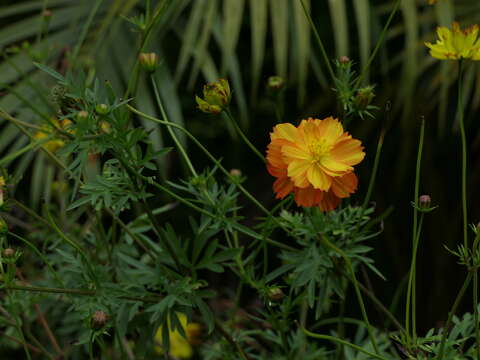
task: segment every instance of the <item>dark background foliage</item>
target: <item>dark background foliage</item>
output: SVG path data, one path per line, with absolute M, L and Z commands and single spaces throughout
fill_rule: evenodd
M 426 120 L 426 137 L 420 192 L 430 195 L 438 209 L 426 216 L 419 254 L 418 304 L 419 324 L 424 331 L 443 322 L 464 277 L 464 271 L 443 245 L 454 249 L 461 239 L 460 142 L 458 123 L 455 119 L 457 64 L 453 62 L 439 62 L 429 57 L 423 41 L 433 41 L 436 24 L 448 24 L 454 19 L 466 25 L 478 22 L 480 6 L 476 0 L 442 0 L 434 7 L 427 5 L 425 0 L 403 0 L 370 71 L 368 83 L 376 84 L 375 119 L 354 119 L 348 130 L 363 141 L 368 156 L 358 168 L 360 188 L 350 201 L 359 204 L 363 199 L 372 168 L 375 148 L 380 129 L 387 129 L 377 182 L 372 199 L 377 205 L 376 214 L 393 209 L 383 225 L 384 231 L 373 244 L 377 266 L 387 278 L 386 282 L 370 274 L 364 279 L 385 304 L 389 306 L 396 291 L 403 291 L 410 261 L 413 188 L 416 152 L 421 118 Z M 222 158 L 227 168 L 239 168 L 248 178 L 245 186 L 269 208 L 275 204 L 271 186 L 273 181 L 257 158 L 238 139 L 224 118 L 207 116 L 196 109 L 194 94 L 200 94 L 204 83 L 222 76 L 229 78 L 234 94 L 232 109 L 252 142 L 263 152 L 269 141 L 269 133 L 276 122 L 275 103 L 264 86 L 270 75 L 282 75 L 286 80 L 283 121 L 296 123 L 306 117 L 342 116 L 317 44 L 296 0 L 249 1 L 231 0 L 151 1 L 152 8 L 164 4 L 165 10 L 145 43 L 144 50 L 158 52 L 164 63 L 157 73 L 161 92 L 172 120 L 181 123 L 198 136 L 214 155 Z M 17 94 L 47 111 L 51 111 L 39 98 L 51 91 L 52 82 L 36 70 L 31 59 L 44 62 L 61 72 L 72 69 L 110 82 L 117 93 L 131 97 L 138 108 L 155 116 L 157 112 L 148 83 L 140 74 L 137 84 L 126 93 L 138 53 L 138 34 L 126 19 L 144 13 L 144 0 L 77 1 L 69 0 L 34 1 L 4 1 L 0 10 L 0 43 L 5 55 L 0 65 L 4 90 L 0 107 L 26 121 L 39 122 L 38 118 Z M 331 59 L 347 54 L 354 62 L 358 73 L 366 62 L 394 5 L 395 1 L 344 0 L 312 2 L 311 13 Z M 477 118 L 480 95 L 478 64 L 469 62 L 466 69 L 465 94 L 466 124 L 470 155 L 468 160 L 469 222 L 476 224 L 480 219 L 478 186 L 479 178 L 479 127 Z M 27 169 L 17 195 L 35 206 L 50 196 L 48 190 L 55 175 L 51 165 L 41 156 L 28 155 L 10 164 L 11 171 L 19 175 Z M 5 154 L 23 146 L 27 140 L 14 131 L 11 125 L 4 122 L 0 134 L 0 150 Z M 173 151 L 162 164 L 164 179 L 176 179 L 186 174 L 180 158 Z M 157 147 L 172 145 L 168 137 L 150 123 L 139 121 L 138 125 L 153 129 L 151 139 Z M 37 38 L 43 20 L 40 15 L 44 8 L 52 12 L 47 31 Z M 190 154 L 199 169 L 208 164 L 207 159 L 191 147 Z M 166 215 L 170 221 L 181 224 L 185 215 L 182 211 L 173 210 Z M 260 214 L 246 202 L 242 214 L 250 221 Z M 81 32 L 90 15 L 92 20 L 83 40 Z M 66 54 L 77 51 L 79 56 L 73 59 Z M 403 312 L 401 306 L 395 311 L 401 319 Z M 391 104 L 391 110 L 385 110 L 387 102 Z M 30 43 L 28 48 L 22 45 L 25 40 Z

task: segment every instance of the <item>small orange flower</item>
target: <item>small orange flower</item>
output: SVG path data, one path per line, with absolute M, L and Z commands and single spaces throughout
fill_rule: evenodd
M 277 178 L 273 186 L 277 198 L 283 198 L 293 192 L 297 205 L 306 207 L 317 206 L 323 211 L 330 211 L 337 207 L 341 200 L 356 191 L 358 180 L 353 171 L 353 166 L 361 162 L 365 155 L 360 141 L 352 138 L 343 128 L 340 122 L 331 116 L 322 120 L 310 118 L 302 121 L 298 127 L 288 123 L 280 124 L 274 127 L 271 137 L 271 142 L 268 146 L 267 155 L 267 168 L 270 174 Z

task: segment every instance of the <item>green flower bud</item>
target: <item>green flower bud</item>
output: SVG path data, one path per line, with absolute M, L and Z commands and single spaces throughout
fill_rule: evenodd
M 110 110 L 108 106 L 105 104 L 99 104 L 95 107 L 95 111 L 100 115 L 106 115 L 108 114 Z
M 139 56 L 139 60 L 140 64 L 143 68 L 145 71 L 153 73 L 157 69 L 158 65 L 158 58 L 157 54 L 152 52 L 153 53 L 141 53 Z
M 3 252 L 3 256 L 6 258 L 12 258 L 15 254 L 15 250 L 11 248 L 5 248 Z
M 358 89 L 357 93 L 355 97 L 355 102 L 357 106 L 363 109 L 364 109 L 369 105 L 370 105 L 373 100 L 375 96 L 375 94 L 373 90 L 375 86 L 366 86 L 366 87 Z
M 284 87 L 285 83 L 284 79 L 280 76 L 270 76 L 267 81 L 267 87 L 269 90 L 276 91 L 280 90 Z
M 280 287 L 275 286 L 270 288 L 269 288 L 267 293 L 268 297 L 269 300 L 275 302 L 282 300 L 285 296 L 285 295 Z
M 87 111 L 79 111 L 76 115 L 77 122 L 78 121 L 80 122 L 88 118 L 88 114 L 89 115 Z

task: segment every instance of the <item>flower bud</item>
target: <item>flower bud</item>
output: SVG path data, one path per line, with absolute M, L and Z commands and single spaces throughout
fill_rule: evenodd
M 82 111 L 84 110 L 80 111 L 76 114 L 76 117 L 77 121 L 81 122 L 82 121 L 88 118 L 88 114 L 89 115 L 87 111 Z
M 425 209 L 430 208 L 431 202 L 431 197 L 428 195 L 421 195 L 419 198 L 419 207 L 423 209 Z
M 106 115 L 108 114 L 110 110 L 108 106 L 109 105 L 103 104 L 99 104 L 95 107 L 95 111 L 100 115 Z
M 98 310 L 93 313 L 93 314 L 91 318 L 91 327 L 94 329 L 100 329 L 105 326 L 108 320 L 108 316 L 104 311 Z
M 347 56 L 342 56 L 339 58 L 339 62 L 342 64 L 346 64 L 350 62 L 351 61 L 349 57 Z
M 284 79 L 282 77 L 278 76 L 270 76 L 267 81 L 267 87 L 269 90 L 276 91 L 280 90 L 284 87 L 285 83 Z
M 100 121 L 99 125 L 102 132 L 106 133 L 110 133 L 111 131 L 111 127 L 110 123 L 109 123 L 105 121 Z
M 269 300 L 275 302 L 282 300 L 285 296 L 285 295 L 281 289 L 280 287 L 275 286 L 270 288 L 269 287 L 267 294 Z
M 218 114 L 224 110 L 228 106 L 231 97 L 231 93 L 228 81 L 225 79 L 219 79 L 218 81 L 204 85 L 203 91 L 204 99 L 199 98 L 201 97 L 196 96 L 196 101 L 200 110 L 206 113 L 214 114 Z
M 11 248 L 7 248 L 3 250 L 3 256 L 6 258 L 10 258 L 14 256 L 15 254 L 15 250 Z
M 50 10 L 46 9 L 44 10 L 43 10 L 41 14 L 42 16 L 42 17 L 46 18 L 50 18 L 52 16 L 52 12 Z
M 6 234 L 8 231 L 8 226 L 6 222 L 3 218 L 0 218 L 0 234 Z
M 375 94 L 373 90 L 375 86 L 366 86 L 366 87 L 358 89 L 357 93 L 355 97 L 355 102 L 357 106 L 363 109 L 364 109 L 369 105 L 370 105 L 373 100 L 375 96 Z
M 157 54 L 152 52 L 153 53 L 141 53 L 139 56 L 139 61 L 144 70 L 151 73 L 155 72 L 158 66 L 158 58 Z
M 231 169 L 230 171 L 230 175 L 234 177 L 241 177 L 242 175 L 242 174 L 241 170 L 237 169 Z

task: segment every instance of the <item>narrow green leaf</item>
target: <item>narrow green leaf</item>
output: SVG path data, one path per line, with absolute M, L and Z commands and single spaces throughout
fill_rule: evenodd
M 306 94 L 306 82 L 308 74 L 308 69 L 310 49 L 310 26 L 305 16 L 304 10 L 299 0 L 293 2 L 295 22 L 295 38 L 292 40 L 296 45 L 295 68 L 297 73 L 298 83 L 298 96 L 297 101 L 300 105 L 304 103 Z M 310 0 L 303 0 L 307 11 L 310 11 Z
M 238 41 L 242 23 L 245 4 L 245 0 L 223 0 L 223 20 L 222 43 L 222 62 L 221 73 L 224 74 L 229 70 L 231 59 L 234 55 Z
M 371 21 L 370 16 L 371 9 L 370 8 L 369 0 L 354 0 L 353 2 L 355 11 L 358 34 L 360 57 L 360 64 L 362 69 L 365 68 L 370 52 L 371 45 L 370 36 L 371 30 L 370 25 Z M 368 75 L 366 75 L 365 79 L 368 83 Z
M 332 32 L 335 40 L 336 56 L 338 58 L 341 56 L 348 56 L 349 49 L 348 28 L 347 14 L 346 11 L 345 0 L 329 0 L 330 17 L 332 22 Z
M 267 30 L 267 0 L 250 0 L 251 22 L 252 52 L 252 68 L 251 99 L 254 103 L 257 97 L 258 85 L 263 63 L 264 58 L 265 42 Z
M 287 74 L 289 39 L 288 35 L 289 33 L 289 21 L 288 15 L 289 13 L 287 0 L 270 0 L 270 15 L 272 27 L 272 31 L 274 54 L 276 71 L 277 75 L 281 76 L 286 79 Z

